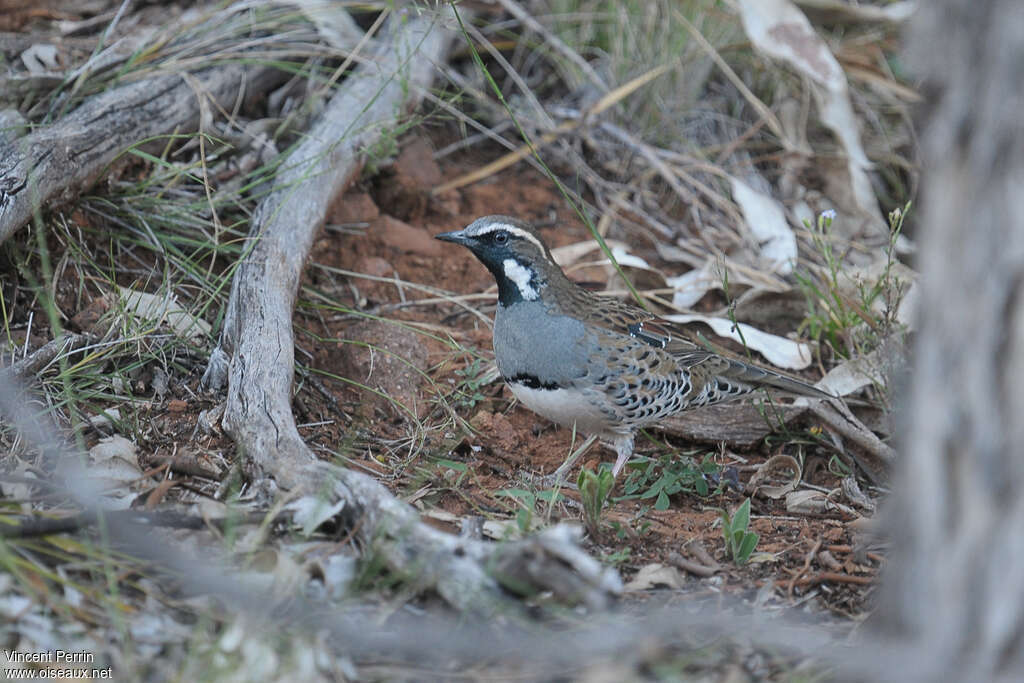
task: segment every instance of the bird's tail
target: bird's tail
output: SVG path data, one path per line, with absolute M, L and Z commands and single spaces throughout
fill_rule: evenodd
M 793 394 L 821 399 L 836 398 L 833 395 L 821 390 L 806 382 L 774 371 L 752 365 L 733 359 L 729 359 L 729 368 L 726 376 L 730 379 L 756 386 L 765 386 L 770 387 Z

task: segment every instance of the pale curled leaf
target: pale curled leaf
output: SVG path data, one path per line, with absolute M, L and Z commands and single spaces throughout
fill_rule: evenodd
M 93 463 L 90 467 L 90 476 L 95 482 L 108 489 L 115 488 L 119 485 L 127 484 L 136 481 L 141 475 L 141 471 L 127 462 L 118 458 Z
M 770 498 L 777 499 L 795 490 L 801 480 L 801 468 L 799 462 L 791 456 L 785 455 L 775 455 L 760 465 L 747 484 L 746 490 L 751 493 L 760 493 Z M 781 479 L 789 480 L 782 484 L 767 484 L 763 482 L 777 481 Z M 785 474 L 786 470 L 790 470 L 791 474 Z
M 730 319 L 692 314 L 665 315 L 666 320 L 679 323 L 702 322 L 710 326 L 717 335 L 729 338 L 741 343 L 763 355 L 772 364 L 783 369 L 796 370 L 808 367 L 812 361 L 812 355 L 809 347 L 805 344 L 800 343 L 759 330 L 745 323 L 738 323 L 738 328 Z
M 557 247 L 551 249 L 552 257 L 558 265 L 564 268 L 573 264 L 580 260 L 585 255 L 599 248 L 599 246 L 595 240 L 590 239 Z M 620 244 L 612 240 L 606 240 L 606 244 L 611 248 Z
M 851 24 L 857 22 L 882 22 L 901 23 L 910 18 L 917 8 L 918 3 L 913 0 L 899 0 L 880 6 L 865 3 L 861 4 L 852 3 L 847 0 L 799 0 L 799 4 L 808 10 L 814 10 L 827 13 L 829 20 L 838 24 Z
M 696 304 L 707 292 L 722 288 L 723 280 L 719 269 L 715 267 L 714 261 L 709 259 L 700 268 L 696 268 L 678 276 L 667 278 L 666 282 L 673 290 L 672 305 L 679 308 L 689 308 Z
M 850 157 L 863 168 L 870 165 L 860 142 L 855 118 L 848 97 L 846 77 L 838 61 L 801 11 L 789 0 L 739 0 L 738 4 L 744 29 L 757 49 L 774 58 L 785 62 L 819 86 L 817 93 L 823 98 L 820 103 L 822 120 L 836 133 Z
M 54 45 L 48 44 L 34 44 L 22 52 L 21 59 L 24 64 L 30 73 L 34 75 L 44 74 L 59 71 L 60 67 L 57 49 Z
M 756 48 L 767 55 L 788 64 L 809 80 L 818 105 L 820 120 L 833 132 L 847 154 L 848 190 L 859 211 L 865 216 L 870 217 L 876 232 L 886 228 L 878 215 L 877 205 L 868 175 L 871 165 L 862 145 L 856 117 L 850 100 L 846 77 L 838 61 L 801 11 L 789 0 L 737 0 L 744 30 Z
M 886 253 L 878 253 L 870 263 L 846 266 L 837 274 L 836 283 L 840 292 L 853 301 L 860 301 L 863 297 L 863 292 L 868 292 L 880 286 L 882 289 L 897 288 L 905 295 L 898 303 L 896 318 L 902 323 L 910 325 L 914 322 L 913 307 L 916 303 L 916 289 L 918 274 L 911 268 L 897 261 L 891 261 Z M 880 316 L 884 315 L 887 304 L 886 296 L 876 296 L 870 303 L 871 311 Z
M 815 385 L 820 389 L 837 396 L 847 396 L 865 387 L 877 384 L 884 385 L 884 376 L 878 372 L 878 368 L 871 365 L 870 358 L 872 354 L 870 356 L 847 360 L 832 369 Z
M 595 240 L 587 240 L 582 242 L 562 246 L 551 250 L 554 261 L 563 267 L 575 264 L 586 255 L 600 248 Z M 626 244 L 615 240 L 605 240 L 616 260 L 620 265 L 650 270 L 654 270 L 644 259 L 630 253 Z M 607 265 L 611 262 L 602 256 L 594 265 Z
M 209 323 L 188 313 L 178 302 L 175 296 L 170 293 L 159 295 L 136 291 L 123 287 L 119 287 L 121 303 L 125 311 L 142 320 L 154 323 L 166 323 L 176 333 L 185 337 L 191 338 L 209 335 L 211 328 Z
M 135 443 L 121 435 L 114 435 L 102 439 L 88 451 L 91 459 L 94 463 L 106 462 L 114 458 L 122 460 L 138 471 L 137 447 Z
M 685 585 L 685 577 L 674 567 L 668 566 L 657 563 L 652 563 L 641 567 L 633 579 L 626 584 L 624 588 L 625 592 L 635 592 L 663 588 L 675 590 L 680 589 Z
M 847 396 L 867 386 L 887 387 L 888 375 L 895 369 L 905 365 L 903 342 L 900 334 L 895 334 L 883 340 L 875 350 L 863 356 L 844 361 L 829 371 L 816 385 L 819 389 L 837 396 Z M 796 403 L 801 406 L 809 403 L 801 397 Z
M 797 245 L 796 238 L 787 221 L 784 209 L 780 203 L 771 197 L 755 189 L 738 178 L 730 177 L 733 198 L 742 210 L 747 225 L 760 250 L 760 258 L 770 270 L 781 275 L 791 274 L 797 259 Z
M 612 254 L 615 259 L 620 265 L 648 270 L 654 269 L 642 258 L 628 252 L 626 248 L 617 246 L 612 248 Z M 602 264 L 611 264 L 610 260 L 604 259 Z
M 120 413 L 118 408 L 106 408 L 99 413 L 86 418 L 86 420 L 93 429 L 100 431 L 107 429 L 112 425 L 114 421 L 119 421 L 121 418 Z
M 14 470 L 7 473 L 24 481 L 11 481 L 0 478 L 0 496 L 12 502 L 20 501 L 27 511 L 31 509 L 32 491 L 34 487 L 28 482 L 39 477 L 30 469 L 28 463 L 20 462 Z
M 116 510 L 128 509 L 137 497 L 138 493 L 128 490 L 127 486 L 139 480 L 142 474 L 138 461 L 136 444 L 120 435 L 115 435 L 103 439 L 89 450 L 90 463 L 87 470 L 90 484 L 102 490 L 104 505 L 107 509 Z
M 339 9 L 334 11 L 321 0 L 291 0 L 316 27 L 319 34 L 333 47 L 346 50 L 357 44 L 364 34 L 351 15 L 346 11 Z
M 826 495 L 821 492 L 813 490 L 801 490 L 789 492 L 786 497 L 786 511 L 793 514 L 814 514 L 825 512 L 827 502 Z
M 673 306 L 677 308 L 690 308 L 695 304 L 708 292 L 714 290 L 723 290 L 727 281 L 730 288 L 737 288 L 745 290 L 741 298 L 769 293 L 782 293 L 790 290 L 790 286 L 778 277 L 739 262 L 734 262 L 715 256 L 699 262 L 692 270 L 677 276 L 665 278 L 666 285 L 673 289 Z M 659 255 L 669 261 L 680 260 L 672 257 L 673 248 L 658 248 Z
M 309 536 L 322 524 L 332 518 L 342 510 L 345 504 L 344 500 L 340 500 L 330 505 L 324 498 L 319 496 L 307 495 L 289 503 L 285 509 L 292 511 L 294 522 L 300 526 L 304 535 Z
M 747 564 L 753 564 L 773 562 L 778 559 L 774 554 L 767 552 L 756 552 L 751 554 L 747 561 Z

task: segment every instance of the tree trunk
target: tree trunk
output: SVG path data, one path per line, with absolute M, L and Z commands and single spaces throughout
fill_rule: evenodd
M 884 636 L 901 635 L 911 647 L 904 671 L 892 671 L 893 678 L 918 677 L 929 680 L 989 680 L 1024 676 L 1024 299 L 1024 5 L 1018 0 L 946 0 L 921 3 L 910 34 L 911 64 L 924 79 L 928 100 L 921 143 L 926 184 L 919 212 L 923 297 L 913 376 L 905 404 L 902 468 L 890 505 L 888 521 L 893 547 L 891 568 L 883 585 L 876 628 Z

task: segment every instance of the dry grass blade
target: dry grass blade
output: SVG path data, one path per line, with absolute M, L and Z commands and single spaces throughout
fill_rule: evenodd
M 529 141 L 511 152 L 471 172 L 435 187 L 432 192 L 438 194 L 463 187 L 490 177 L 531 155 L 537 155 L 540 149 L 564 135 L 585 125 L 588 121 L 626 98 L 638 89 L 676 66 L 676 62 L 671 62 L 654 68 L 605 94 L 578 119 L 564 122 L 548 132 L 543 133 L 537 141 Z
M 601 97 L 583 116 L 583 120 L 599 115 L 611 107 L 627 98 L 637 90 L 665 73 L 678 66 L 679 62 L 676 60 L 655 67 L 617 87 Z
M 716 64 L 747 101 L 758 113 L 772 131 L 784 144 L 787 150 L 805 152 L 810 151 L 802 147 L 787 134 L 781 123 L 772 111 L 749 88 L 696 27 L 679 11 L 673 7 L 673 15 L 708 55 L 714 60 Z
M 605 92 L 609 87 L 589 63 L 555 34 L 544 26 L 524 9 L 516 0 L 499 0 L 500 4 L 515 17 L 524 23 L 527 27 L 543 36 L 546 43 L 552 46 L 561 54 L 571 61 L 573 65 L 581 71 L 591 82 Z

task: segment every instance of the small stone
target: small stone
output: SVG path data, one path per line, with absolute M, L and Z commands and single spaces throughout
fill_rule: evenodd
M 390 214 L 406 220 L 419 220 L 425 212 L 430 196 L 430 190 L 441 182 L 442 176 L 440 169 L 433 159 L 433 153 L 428 143 L 422 139 L 415 139 L 405 145 L 389 172 L 382 175 L 378 180 L 379 191 L 377 197 L 379 204 Z
M 327 222 L 332 224 L 347 225 L 371 222 L 380 216 L 380 211 L 370 195 L 364 192 L 349 192 L 333 203 L 328 214 Z
M 371 227 L 387 245 L 405 252 L 419 253 L 426 256 L 437 257 L 443 253 L 443 245 L 435 239 L 426 229 L 415 227 L 395 218 L 385 215 L 376 220 Z

